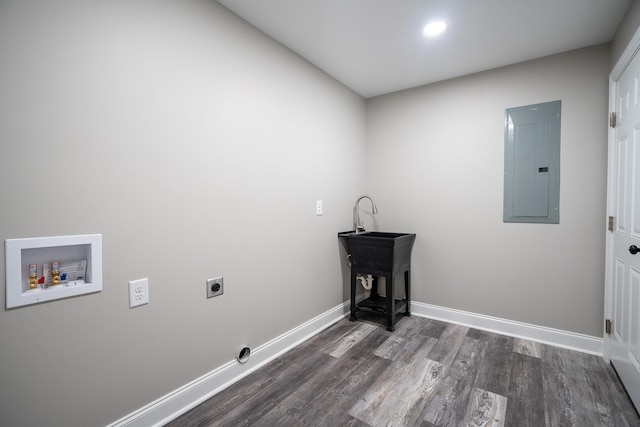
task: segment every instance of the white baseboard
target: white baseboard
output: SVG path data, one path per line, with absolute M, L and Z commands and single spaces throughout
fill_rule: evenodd
M 312 319 L 251 351 L 251 357 L 246 363 L 242 364 L 234 360 L 181 387 L 136 411 L 111 424 L 106 427 L 138 427 L 161 426 L 183 414 L 274 359 L 345 317 L 349 309 L 349 302 L 345 302 Z
M 262 345 L 251 352 L 251 358 L 244 365 L 234 360 L 222 366 L 113 423 L 106 427 L 138 427 L 161 426 L 198 405 L 297 345 L 342 319 L 349 313 L 349 302 L 347 301 Z M 462 311 L 418 302 L 411 302 L 412 315 L 463 325 L 504 335 L 540 342 L 551 345 L 602 356 L 603 352 L 603 339 L 595 337 Z
M 414 315 L 466 326 L 500 334 L 529 340 L 591 354 L 603 356 L 603 338 L 596 337 L 535 325 L 483 315 L 469 312 L 411 301 L 411 313 Z

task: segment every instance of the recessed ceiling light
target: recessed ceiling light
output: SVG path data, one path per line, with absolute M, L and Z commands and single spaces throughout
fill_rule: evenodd
M 445 30 L 447 26 L 446 22 L 442 21 L 433 21 L 426 25 L 423 30 L 423 34 L 428 37 L 433 37 L 442 34 Z

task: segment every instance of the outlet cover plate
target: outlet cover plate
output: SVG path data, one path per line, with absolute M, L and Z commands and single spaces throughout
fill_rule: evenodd
M 206 283 L 207 298 L 211 298 L 217 296 L 222 295 L 224 290 L 223 287 L 223 276 L 219 276 L 219 277 L 208 279 Z
M 129 296 L 130 308 L 133 308 L 142 305 L 148 304 L 149 302 L 148 277 L 143 279 L 140 279 L 129 282 Z

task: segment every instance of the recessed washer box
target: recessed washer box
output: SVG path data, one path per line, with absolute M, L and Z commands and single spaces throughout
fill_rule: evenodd
M 6 308 L 12 308 L 102 291 L 102 234 L 97 234 L 84 235 L 11 239 L 5 239 L 6 283 Z M 54 285 L 51 280 L 52 263 L 58 262 L 60 266 L 59 284 Z M 30 284 L 30 265 L 36 265 L 36 284 Z

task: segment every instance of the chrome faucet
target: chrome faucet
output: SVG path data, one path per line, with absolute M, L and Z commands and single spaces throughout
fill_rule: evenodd
M 366 195 L 361 195 L 356 201 L 353 210 L 353 221 L 354 230 L 358 233 L 366 230 L 365 229 L 360 218 L 359 211 L 359 203 L 362 199 L 366 198 L 370 200 L 372 205 L 372 213 L 377 215 L 378 210 L 374 200 L 370 196 Z

